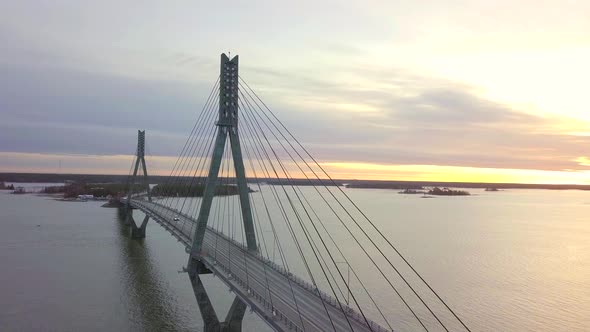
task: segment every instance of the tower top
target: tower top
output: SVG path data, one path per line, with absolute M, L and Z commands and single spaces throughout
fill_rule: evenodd
M 238 86 L 238 71 L 239 67 L 237 54 L 230 60 L 226 54 L 222 52 L 221 56 L 220 71 L 219 107 L 219 118 L 217 124 L 218 126 L 231 127 L 237 130 L 239 93 Z
M 238 60 L 239 56 L 237 55 L 230 59 L 231 54 L 228 52 L 229 55 L 227 55 L 224 53 L 221 54 L 221 63 L 223 64 L 227 62 L 231 62 L 237 65 L 238 64 Z
M 145 156 L 145 130 L 141 131 L 142 130 L 138 130 L 138 136 L 137 151 L 136 155 L 137 157 L 142 158 Z

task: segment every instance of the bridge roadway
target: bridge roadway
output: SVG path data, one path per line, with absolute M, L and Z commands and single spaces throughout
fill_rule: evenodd
M 339 304 L 336 299 L 317 289 L 311 284 L 293 275 L 280 266 L 256 253 L 248 251 L 246 247 L 211 228 L 207 227 L 200 260 L 255 312 L 275 329 L 281 331 L 373 331 L 377 332 L 390 331 L 370 320 L 365 321 L 362 316 L 343 302 Z M 140 209 L 161 225 L 186 246 L 188 253 L 192 244 L 193 231 L 196 220 L 174 209 L 156 202 L 132 199 L 131 204 L 134 208 Z M 342 311 L 340 305 L 345 310 L 346 318 Z

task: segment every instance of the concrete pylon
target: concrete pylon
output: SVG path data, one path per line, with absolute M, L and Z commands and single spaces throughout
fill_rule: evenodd
M 217 123 L 218 129 L 206 184 L 194 234 L 191 255 L 198 261 L 208 221 L 212 202 L 218 182 L 218 175 L 225 147 L 227 137 L 229 137 L 233 161 L 238 188 L 247 246 L 250 251 L 257 251 L 257 246 L 248 189 L 239 137 L 238 124 L 238 103 L 239 99 L 238 82 L 238 55 L 230 60 L 226 55 L 221 54 L 219 113 Z
M 149 216 L 145 216 L 143 221 L 139 227 L 133 218 L 133 214 L 131 206 L 131 201 L 134 187 L 135 187 L 136 180 L 139 167 L 141 167 L 143 171 L 142 181 L 142 185 L 147 194 L 148 200 L 151 201 L 151 196 L 145 157 L 145 131 L 138 130 L 138 139 L 135 163 L 133 174 L 129 179 L 126 206 L 127 214 L 126 223 L 131 226 L 131 236 L 134 238 L 145 238 L 145 232 L 149 218 Z
M 238 188 L 241 211 L 247 247 L 251 251 L 258 251 L 247 183 L 238 130 L 238 103 L 239 99 L 238 82 L 238 56 L 234 56 L 231 61 L 226 54 L 221 54 L 219 100 L 219 112 L 216 124 L 218 129 L 208 175 L 194 233 L 188 266 L 188 271 L 205 326 L 205 331 L 226 331 L 237 332 L 241 331 L 243 317 L 246 309 L 246 304 L 236 296 L 224 322 L 219 322 L 212 307 L 205 290 L 200 280 L 199 274 L 211 273 L 200 260 L 202 246 L 206 230 L 212 203 L 218 183 L 218 176 L 227 139 L 229 137 L 234 167 Z

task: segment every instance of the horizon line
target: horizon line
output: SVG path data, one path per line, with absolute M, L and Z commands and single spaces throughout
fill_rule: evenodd
M 555 183 L 538 183 L 516 182 L 476 182 L 470 181 L 420 180 L 401 180 L 379 179 L 350 179 L 330 178 L 326 177 L 318 178 L 257 178 L 247 177 L 247 179 L 270 180 L 284 180 L 307 181 L 313 182 L 316 181 L 333 181 L 343 185 L 348 181 L 359 182 L 403 183 L 426 184 L 435 184 L 439 183 L 450 184 L 461 184 L 466 185 L 470 184 L 477 185 L 483 185 L 508 186 L 512 185 L 523 186 L 543 186 L 552 187 L 563 186 L 561 187 L 588 188 L 590 191 L 590 184 Z M 106 176 L 127 177 L 131 175 L 127 174 L 87 173 L 78 173 L 26 172 L 0 172 L 0 178 L 4 175 L 17 175 L 62 176 Z M 150 177 L 170 177 L 170 175 L 147 175 Z M 27 183 L 25 182 L 19 182 L 3 179 L 0 182 L 4 182 Z M 184 177 L 192 177 L 190 176 L 181 176 Z

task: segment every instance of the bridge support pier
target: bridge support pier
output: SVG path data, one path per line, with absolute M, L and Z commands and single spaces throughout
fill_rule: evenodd
M 131 237 L 139 239 L 141 238 L 145 238 L 146 232 L 147 224 L 149 220 L 149 216 L 145 216 L 140 226 L 138 227 L 136 222 L 133 216 L 133 209 L 129 208 L 125 208 L 125 216 L 124 221 L 125 225 L 129 226 L 131 230 Z
M 222 331 L 233 332 L 240 332 L 242 329 L 242 323 L 247 307 L 247 305 L 237 297 L 235 297 L 233 302 L 227 314 L 225 322 L 223 322 L 221 327 Z
M 226 316 L 225 321 L 220 322 L 218 318 L 199 275 L 195 269 L 189 269 L 189 276 L 204 324 L 204 331 L 209 332 L 242 332 L 242 323 L 247 307 L 245 303 L 236 296 Z
M 226 55 L 222 53 L 220 69 L 219 114 L 216 124 L 219 128 L 217 134 L 209 168 L 209 171 L 195 230 L 188 265 L 188 272 L 205 326 L 205 331 L 212 331 L 237 332 L 241 331 L 242 323 L 246 308 L 246 304 L 236 296 L 224 322 L 219 321 L 199 277 L 200 274 L 211 273 L 199 259 L 215 191 L 218 185 L 218 177 L 226 143 L 229 136 L 231 150 L 239 193 L 239 198 L 248 250 L 254 252 L 258 250 L 257 246 L 246 176 L 242 155 L 238 131 L 238 56 L 230 60 Z
M 128 188 L 127 199 L 125 204 L 126 208 L 126 214 L 125 223 L 131 227 L 131 234 L 132 238 L 145 238 L 146 228 L 149 216 L 145 216 L 139 228 L 133 217 L 131 202 L 135 185 L 135 181 L 140 167 L 143 171 L 143 186 L 147 194 L 148 201 L 151 201 L 151 196 L 145 158 L 145 130 L 143 131 L 138 130 L 138 139 L 135 163 L 133 174 L 129 179 Z
M 131 234 L 132 238 L 145 238 L 146 234 L 146 230 L 148 219 L 149 221 L 149 216 L 146 215 L 143 220 L 141 225 L 138 228 L 134 220 L 132 218 L 131 227 Z
M 129 205 L 125 203 L 125 204 L 120 205 L 117 209 L 118 217 L 118 219 L 126 225 L 130 225 L 130 218 L 132 218 L 132 214 L 133 208 Z

